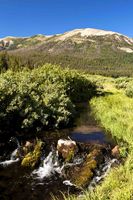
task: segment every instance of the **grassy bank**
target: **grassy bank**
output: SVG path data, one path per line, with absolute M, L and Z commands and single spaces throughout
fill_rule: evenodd
M 66 199 L 69 200 L 79 199 L 86 200 L 133 200 L 133 186 L 132 188 L 133 180 L 133 100 L 125 95 L 123 90 L 121 91 L 117 90 L 114 86 L 114 80 L 112 85 L 111 82 L 109 88 L 109 84 L 105 84 L 103 89 L 108 93 L 104 96 L 98 97 L 91 100 L 91 106 L 95 116 L 99 122 L 107 131 L 111 132 L 113 136 L 117 139 L 119 144 L 122 156 L 126 156 L 125 162 L 118 167 L 113 168 L 105 179 L 101 185 L 97 186 L 94 191 L 86 191 L 84 195 L 80 198 L 72 197 Z M 126 147 L 128 145 L 128 152 L 127 154 Z M 120 142 L 125 141 L 124 145 Z

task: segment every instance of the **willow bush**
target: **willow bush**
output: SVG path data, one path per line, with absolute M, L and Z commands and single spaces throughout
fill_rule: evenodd
M 95 94 L 96 90 L 96 86 L 90 81 L 86 79 L 84 75 L 82 75 L 75 71 L 70 71 L 69 69 L 63 70 L 58 66 L 47 64 L 46 65 L 36 69 L 30 70 L 23 70 L 22 72 L 18 72 L 8 71 L 0 75 L 0 130 L 5 130 L 6 129 L 12 131 L 26 131 L 30 129 L 39 130 L 43 128 L 57 128 L 68 125 L 75 112 L 75 104 L 78 102 L 85 101 Z

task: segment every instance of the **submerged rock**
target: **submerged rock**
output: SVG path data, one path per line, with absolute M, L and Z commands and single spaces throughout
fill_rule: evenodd
M 43 142 L 41 140 L 37 140 L 37 142 L 34 148 L 34 150 L 26 154 L 22 160 L 21 165 L 21 166 L 26 167 L 34 168 L 40 159 L 41 155 L 42 145 L 43 147 Z
M 66 161 L 70 161 L 74 156 L 77 151 L 77 149 L 78 149 L 75 141 L 69 140 L 65 140 L 61 139 L 59 140 L 58 141 L 57 146 L 58 154 Z

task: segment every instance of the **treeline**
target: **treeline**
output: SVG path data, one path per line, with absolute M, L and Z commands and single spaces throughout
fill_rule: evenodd
M 25 53 L 23 52 L 18 53 L 14 53 L 3 51 L 5 52 L 0 52 L 0 72 L 4 72 L 8 69 L 12 69 L 14 71 L 18 71 L 24 69 L 22 68 L 27 68 L 32 69 L 43 65 L 47 63 L 55 64 L 59 64 L 60 65 L 64 68 L 68 67 L 72 69 L 76 69 L 78 70 L 85 71 L 91 74 L 98 74 L 106 76 L 111 76 L 115 77 L 122 76 L 133 76 L 133 54 L 122 53 L 116 52 L 116 54 L 112 54 L 112 55 L 105 54 L 102 56 L 96 57 L 92 59 L 90 57 L 68 53 L 68 54 L 64 53 L 60 54 L 52 54 L 39 51 L 30 51 Z

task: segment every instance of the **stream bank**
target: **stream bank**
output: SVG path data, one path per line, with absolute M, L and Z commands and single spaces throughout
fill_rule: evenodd
M 0 168 L 0 199 L 5 199 L 22 200 L 28 197 L 29 200 L 45 199 L 49 200 L 52 199 L 51 194 L 57 197 L 61 200 L 62 196 L 61 192 L 67 195 L 72 194 L 80 194 L 84 188 L 91 188 L 96 186 L 106 175 L 112 165 L 118 164 L 118 159 L 112 155 L 112 149 L 116 146 L 116 142 L 112 138 L 110 134 L 105 133 L 105 130 L 99 127 L 91 114 L 90 109 L 87 104 L 82 104 L 80 108 L 83 111 L 80 114 L 73 127 L 67 129 L 42 133 L 38 136 L 38 140 L 40 140 L 45 144 L 41 150 L 41 155 L 38 163 L 34 167 L 33 169 L 26 167 L 21 166 L 21 160 L 17 158 L 13 158 L 13 154 L 15 154 L 15 150 L 19 148 L 19 146 L 25 146 L 27 141 L 32 144 L 36 144 L 36 138 L 33 138 L 28 141 L 17 138 L 17 142 L 13 141 L 12 152 L 9 152 L 8 155 L 3 155 L 1 159 Z M 59 156 L 59 151 L 57 147 L 60 139 L 64 141 L 74 141 L 76 145 L 76 151 L 71 154 L 69 159 L 62 156 L 62 151 Z

